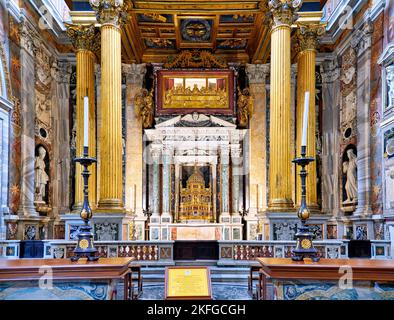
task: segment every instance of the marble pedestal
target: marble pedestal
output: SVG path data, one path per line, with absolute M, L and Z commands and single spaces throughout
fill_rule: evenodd
M 268 211 L 259 216 L 259 222 L 262 226 L 261 232 L 258 236 L 265 240 L 294 240 L 297 229 L 301 224 L 296 212 L 268 212 Z M 322 240 L 327 238 L 327 221 L 329 216 L 321 214 L 312 214 L 310 219 L 307 222 L 308 225 L 313 226 L 313 231 L 317 236 L 316 240 Z
M 131 227 L 134 221 L 134 217 L 125 213 L 100 213 L 98 214 L 93 213 L 93 217 L 90 223 L 96 241 L 119 241 L 117 240 L 127 241 L 132 239 L 132 229 Z M 65 240 L 76 240 L 76 235 L 78 234 L 80 226 L 84 223 L 78 214 L 66 214 L 61 216 L 61 221 L 64 221 L 65 225 Z

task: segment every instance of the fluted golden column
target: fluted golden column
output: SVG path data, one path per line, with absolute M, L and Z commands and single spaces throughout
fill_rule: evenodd
M 89 26 L 73 25 L 67 25 L 67 31 L 68 35 L 72 40 L 76 50 L 77 68 L 76 72 L 77 80 L 77 84 L 76 127 L 76 155 L 80 157 L 83 153 L 84 111 L 84 97 L 88 95 L 89 101 L 89 156 L 96 157 L 96 123 L 95 100 L 95 63 L 96 59 L 95 52 L 97 45 L 96 39 L 97 33 L 94 25 Z M 74 210 L 78 210 L 82 207 L 83 199 L 83 182 L 81 174 L 82 166 L 76 164 L 75 179 L 75 193 Z M 89 198 L 91 207 L 96 209 L 97 203 L 97 192 L 96 163 L 89 168 L 91 174 L 89 181 Z
M 120 28 L 122 11 L 124 9 L 122 0 L 91 0 L 90 2 L 92 7 L 96 12 L 97 21 L 101 24 L 101 110 L 102 124 L 100 130 L 100 191 L 98 207 L 98 211 L 111 212 L 115 212 L 124 211 L 124 205 L 122 200 L 123 194 L 122 167 L 122 108 L 121 79 L 122 75 L 121 62 L 121 32 Z
M 310 92 L 309 110 L 307 139 L 307 155 L 316 159 L 316 103 L 315 99 L 316 89 L 316 78 L 315 74 L 316 62 L 316 49 L 318 44 L 317 39 L 324 31 L 324 25 L 318 24 L 300 24 L 297 31 L 298 45 L 299 52 L 297 56 L 298 71 L 297 86 L 296 130 L 296 151 L 298 156 L 300 156 L 301 149 L 303 118 L 305 99 L 305 92 Z M 317 187 L 317 179 L 316 160 L 307 167 L 308 174 L 306 179 L 307 197 L 308 207 L 313 210 L 318 210 Z M 297 168 L 297 178 L 296 193 L 297 205 L 301 204 L 301 180 L 299 176 L 300 168 Z
M 274 211 L 288 211 L 294 208 L 292 197 L 291 174 L 291 68 L 291 26 L 294 21 L 295 14 L 301 5 L 302 1 L 280 0 L 270 0 L 269 7 L 272 13 L 273 21 L 271 35 L 271 77 L 270 108 L 270 148 L 269 187 L 269 210 Z

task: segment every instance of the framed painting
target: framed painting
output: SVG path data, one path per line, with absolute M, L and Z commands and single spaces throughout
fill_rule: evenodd
M 207 114 L 226 115 L 234 115 L 234 82 L 235 80 L 233 71 L 229 70 L 222 71 L 218 70 L 183 70 L 179 71 L 171 70 L 162 70 L 157 72 L 156 105 L 157 107 L 156 114 L 161 115 L 182 114 L 195 112 Z

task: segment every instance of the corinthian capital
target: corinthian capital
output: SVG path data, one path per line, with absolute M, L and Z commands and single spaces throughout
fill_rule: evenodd
M 318 38 L 323 35 L 325 31 L 326 23 L 318 23 L 312 24 L 298 23 L 298 27 L 297 34 L 299 49 L 301 51 L 312 50 L 316 50 L 318 46 L 319 42 L 318 43 Z
M 96 38 L 98 34 L 94 25 L 85 26 L 79 25 L 70 24 L 66 24 L 68 37 L 71 39 L 74 46 L 77 50 L 86 50 L 94 52 L 97 51 L 97 43 Z
M 129 84 L 134 84 L 138 86 L 138 87 L 142 87 L 143 82 L 146 72 L 146 64 L 123 64 L 122 67 L 122 71 L 124 75 L 126 78 L 126 82 Z
M 96 13 L 96 17 L 98 22 L 103 25 L 111 25 L 119 27 L 124 17 L 124 14 L 127 10 L 130 4 L 127 0 L 90 0 L 90 4 Z
M 266 77 L 269 75 L 270 71 L 270 65 L 268 64 L 247 64 L 246 67 L 246 71 L 249 81 L 250 84 L 265 84 L 266 80 Z
M 269 0 L 268 4 L 272 15 L 273 23 L 273 28 L 283 25 L 287 26 L 291 26 L 297 18 L 297 12 L 302 4 L 303 0 Z

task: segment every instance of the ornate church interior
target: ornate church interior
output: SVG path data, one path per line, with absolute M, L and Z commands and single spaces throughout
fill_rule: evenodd
M 388 276 L 389 284 L 383 285 L 379 276 L 394 267 L 391 260 L 394 256 L 394 0 L 184 0 L 1 0 L 0 8 L 0 288 L 10 283 L 4 270 L 13 270 L 29 259 L 43 259 L 54 268 L 62 261 L 69 269 L 80 256 L 111 265 L 118 278 L 127 271 L 126 257 L 136 263 L 129 274 L 138 274 L 135 285 L 133 276 L 125 276 L 124 291 L 115 289 L 114 274 L 101 284 L 105 293 L 83 289 L 83 299 L 112 299 L 118 290 L 123 298 L 164 299 L 164 268 L 181 265 L 210 266 L 214 299 L 306 299 L 314 294 L 302 291 L 298 278 L 292 280 L 295 291 L 284 290 L 287 281 L 275 278 L 267 288 L 265 276 L 275 274 L 276 263 L 311 257 L 313 261 L 365 259 L 375 269 L 369 273 L 379 290 L 341 293 L 343 299 L 394 299 L 394 276 Z M 43 293 L 29 285 L 25 296 L 48 299 L 74 297 L 72 291 L 63 292 L 60 285 L 50 293 Z M 320 294 L 326 299 L 334 299 L 341 289 L 328 289 Z M 17 298 L 14 292 L 0 289 L 0 300 Z M 224 278 L 234 286 L 235 290 L 224 290 Z M 92 261 L 90 276 L 97 272 Z M 259 273 L 261 263 L 266 274 Z

